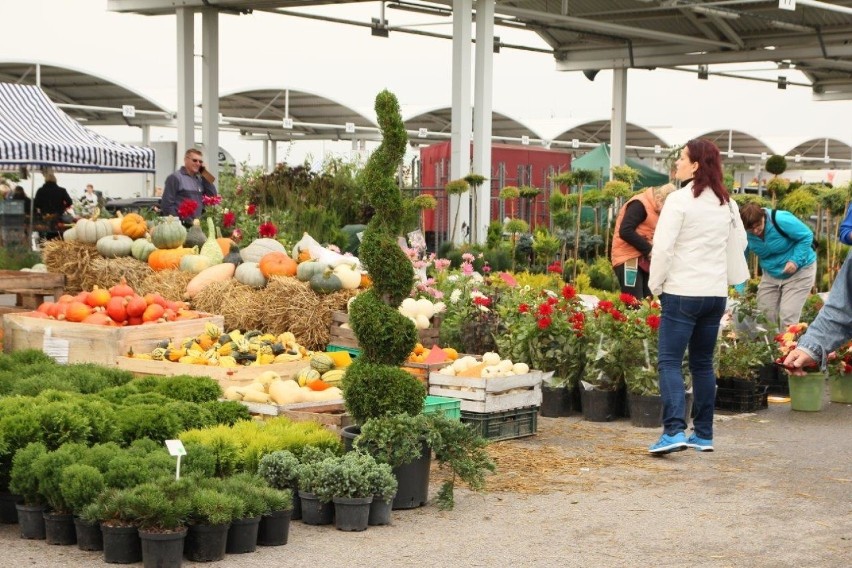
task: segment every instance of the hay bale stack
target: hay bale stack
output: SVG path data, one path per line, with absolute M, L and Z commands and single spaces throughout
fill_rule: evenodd
M 226 330 L 238 329 L 242 331 L 257 329 L 262 329 L 261 325 L 263 321 L 263 306 L 260 302 L 260 292 L 233 279 L 222 282 L 214 282 L 206 286 L 197 294 L 192 303 L 195 310 L 223 315 Z
M 164 270 L 162 271 L 153 271 L 141 281 L 137 291 L 141 296 L 148 293 L 159 293 L 164 299 L 175 301 L 183 301 L 186 287 L 189 282 L 194 276 L 194 274 L 177 270 Z M 211 313 L 219 313 L 215 311 Z
M 141 288 L 144 279 L 153 274 L 153 270 L 145 263 L 130 257 L 111 259 L 99 257 L 92 259 L 82 277 L 82 285 L 84 290 L 92 290 L 94 285 L 104 288 L 108 288 L 120 282 L 121 278 L 124 277 L 128 285 L 138 292 Z
M 89 244 L 71 241 L 53 240 L 42 243 L 42 257 L 49 272 L 65 274 L 65 289 L 68 294 L 77 294 L 84 289 L 83 282 L 89 269 L 90 264 L 94 258 L 102 258 L 97 252 L 94 244 Z

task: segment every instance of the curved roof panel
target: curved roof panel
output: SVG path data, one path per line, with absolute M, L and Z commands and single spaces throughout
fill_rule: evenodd
M 714 142 L 719 148 L 723 155 L 728 151 L 732 151 L 739 155 L 744 154 L 755 156 L 759 156 L 763 154 L 771 155 L 777 153 L 764 142 L 752 135 L 738 130 L 729 129 L 727 130 L 719 130 L 703 133 L 693 138 L 706 138 Z M 750 156 L 742 156 L 743 160 L 747 160 Z
M 80 70 L 68 67 L 33 61 L 1 61 L 0 66 L 0 81 L 19 84 L 36 85 L 36 76 L 40 76 L 40 86 L 53 102 L 61 107 L 66 114 L 88 125 L 129 125 L 138 126 L 143 124 L 166 125 L 172 123 L 172 114 L 169 110 L 130 88 L 105 78 Z M 133 117 L 124 117 L 120 110 L 125 105 L 132 105 L 138 113 Z M 72 108 L 65 105 L 81 105 L 98 108 L 88 109 Z
M 824 157 L 848 159 L 852 156 L 852 146 L 836 139 L 830 138 L 815 138 L 803 142 L 790 149 L 786 155 L 789 156 L 794 156 L 798 155 L 809 158 L 824 158 Z
M 407 130 L 418 130 L 425 127 L 430 133 L 445 133 L 449 135 L 451 131 L 451 119 L 452 111 L 451 107 L 441 107 L 418 114 L 403 120 Z M 511 138 L 515 140 L 503 141 L 497 140 L 496 143 L 516 143 L 524 136 L 536 139 L 540 138 L 539 134 L 516 119 L 497 111 L 492 111 L 492 136 Z
M 576 139 L 583 143 L 599 144 L 604 143 L 611 143 L 611 120 L 596 120 L 577 125 L 563 132 L 554 138 L 554 140 L 569 141 Z M 653 149 L 654 146 L 658 145 L 664 148 L 668 146 L 667 142 L 649 130 L 641 126 L 628 122 L 626 126 L 626 145 Z

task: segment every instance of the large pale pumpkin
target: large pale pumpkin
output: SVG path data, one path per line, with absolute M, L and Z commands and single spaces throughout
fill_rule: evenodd
M 77 235 L 77 231 L 75 227 L 71 227 L 73 228 L 68 229 L 63 232 L 63 240 L 70 242 L 77 240 L 76 233 Z
M 297 269 L 297 263 L 285 253 L 281 252 L 271 252 L 263 256 L 259 263 L 259 267 L 264 277 L 268 278 L 273 275 L 286 276 L 295 276 Z
M 298 263 L 296 276 L 298 280 L 305 282 L 309 282 L 314 275 L 324 273 L 329 267 L 327 264 L 313 260 Z
M 236 265 L 229 263 L 221 263 L 205 269 L 196 275 L 188 284 L 186 290 L 186 296 L 192 300 L 204 287 L 215 282 L 223 282 L 228 280 L 233 277 L 236 269 Z
M 195 254 L 191 254 L 182 257 L 179 266 L 181 271 L 185 272 L 189 272 L 197 275 L 205 269 L 210 267 L 212 264 L 211 260 L 206 256 Z
M 148 229 L 147 223 L 143 217 L 136 213 L 130 213 L 121 218 L 121 233 L 133 239 L 138 239 L 145 236 Z
M 157 249 L 177 249 L 183 245 L 187 235 L 187 231 L 178 218 L 170 216 L 166 218 L 153 228 L 151 236 L 153 242 Z
M 140 238 L 133 241 L 133 245 L 131 247 L 131 255 L 134 258 L 143 262 L 147 262 L 150 255 L 156 248 L 149 238 Z
M 256 288 L 266 287 L 267 281 L 256 262 L 245 262 L 236 267 L 234 276 L 237 281 L 243 284 Z
M 76 240 L 83 243 L 94 244 L 101 238 L 113 234 L 113 229 L 109 220 L 101 219 L 96 220 L 80 219 L 75 223 L 76 234 L 75 236 Z
M 179 268 L 181 259 L 187 255 L 193 254 L 195 251 L 189 248 L 177 248 L 175 249 L 157 249 L 151 252 L 148 258 L 148 263 L 151 268 L 156 271 Z
M 240 251 L 240 256 L 244 262 L 250 262 L 259 263 L 262 257 L 271 252 L 279 252 L 286 253 L 285 247 L 279 242 L 273 239 L 267 238 L 261 238 L 254 241 Z
M 96 248 L 99 254 L 106 258 L 117 258 L 130 256 L 133 243 L 133 241 L 130 237 L 123 235 L 109 235 L 99 239 L 96 244 Z

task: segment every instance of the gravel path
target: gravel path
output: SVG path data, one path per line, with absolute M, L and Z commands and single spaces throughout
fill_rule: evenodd
M 266 566 L 453 567 L 529 566 L 534 567 L 593 567 L 628 566 L 651 567 L 839 567 L 852 565 L 852 406 L 833 404 L 820 413 L 793 412 L 783 403 L 752 415 L 724 415 L 717 417 L 716 452 L 708 454 L 687 451 L 661 458 L 648 457 L 643 449 L 658 436 L 658 430 L 633 428 L 627 420 L 604 424 L 585 423 L 578 418 L 540 419 L 538 436 L 494 445 L 500 470 L 484 494 L 457 491 L 456 509 L 444 513 L 431 504 L 420 509 L 394 512 L 392 526 L 370 528 L 362 533 L 344 533 L 329 527 L 312 527 L 293 521 L 288 544 L 243 555 L 230 555 L 215 565 L 229 568 Z M 103 564 L 101 555 L 19 538 L 16 525 L 0 525 L 0 566 L 82 568 Z M 204 566 L 186 561 L 183 566 Z

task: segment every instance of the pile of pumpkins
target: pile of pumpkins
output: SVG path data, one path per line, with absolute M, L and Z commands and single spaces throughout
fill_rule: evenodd
M 189 309 L 189 304 L 164 299 L 161 295 L 154 293 L 139 295 L 122 278 L 120 283 L 108 289 L 95 287 L 90 291 L 83 291 L 75 296 L 63 295 L 54 302 L 44 302 L 38 306 L 37 310 L 26 316 L 45 318 L 96 325 L 117 326 L 148 324 L 200 318 L 208 315 Z
M 342 400 L 342 391 L 336 387 L 330 387 L 320 390 L 306 386 L 299 386 L 295 380 L 282 377 L 274 371 L 264 371 L 250 384 L 246 386 L 231 386 L 225 389 L 223 396 L 225 400 L 239 401 L 247 403 L 262 403 L 282 405 L 310 402 L 333 401 Z
M 278 240 L 267 238 L 257 239 L 241 250 L 231 239 L 218 237 L 212 219 L 207 218 L 207 236 L 202 229 L 199 220 L 195 220 L 189 230 L 175 217 L 165 217 L 150 229 L 144 218 L 134 212 L 123 216 L 119 212 L 114 219 L 81 219 L 63 235 L 65 240 L 94 244 L 98 253 L 105 258 L 132 257 L 147 264 L 155 271 L 175 269 L 196 275 L 187 285 L 185 296 L 191 300 L 210 283 L 233 279 L 252 288 L 264 288 L 271 276 L 290 276 L 310 284 L 311 289 L 318 293 L 329 293 L 345 289 L 352 290 L 370 285 L 369 278 L 358 269 L 358 259 L 337 254 L 324 249 L 316 260 L 307 249 L 295 246 L 293 258 Z
M 468 355 L 457 358 L 449 365 L 441 369 L 438 373 L 452 376 L 472 378 L 491 378 L 506 377 L 526 374 L 530 372 L 529 366 L 524 363 L 514 363 L 508 359 L 502 359 L 498 353 L 492 352 L 486 352 L 479 361 L 475 356 Z

